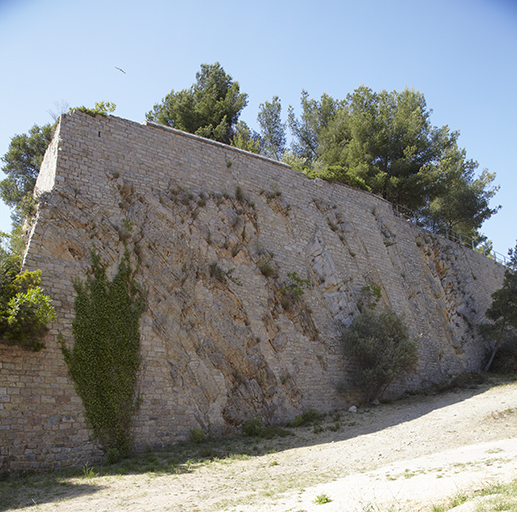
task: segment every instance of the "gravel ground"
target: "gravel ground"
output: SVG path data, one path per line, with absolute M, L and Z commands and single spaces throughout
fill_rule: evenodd
M 244 459 L 218 460 L 194 465 L 192 471 L 176 474 L 147 473 L 68 479 L 65 490 L 51 487 L 26 500 L 25 511 L 176 511 L 275 511 L 282 512 L 317 511 L 432 510 L 433 505 L 444 502 L 459 493 L 472 491 L 493 483 L 517 479 L 517 383 L 500 385 L 482 385 L 475 389 L 458 389 L 436 396 L 414 396 L 388 404 L 359 409 L 358 413 L 340 412 L 340 430 L 331 431 L 337 417 L 327 419 L 320 434 L 312 428 L 297 428 L 295 436 L 268 441 L 250 440 L 250 444 L 267 443 L 268 449 L 276 452 Z M 331 499 L 325 504 L 314 503 L 318 496 Z

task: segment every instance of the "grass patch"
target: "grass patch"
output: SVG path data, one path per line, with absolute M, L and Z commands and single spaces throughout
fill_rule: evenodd
M 319 504 L 325 504 L 331 502 L 332 500 L 327 494 L 323 493 L 322 493 L 315 498 L 314 503 Z
M 446 512 L 454 508 L 463 504 L 474 500 L 476 502 L 471 510 L 475 512 L 510 511 L 517 510 L 517 479 L 512 482 L 505 484 L 496 484 L 485 487 L 470 494 L 462 493 L 458 494 L 447 503 L 433 505 L 432 512 Z

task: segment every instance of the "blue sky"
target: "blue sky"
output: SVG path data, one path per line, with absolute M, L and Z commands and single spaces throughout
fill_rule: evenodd
M 481 167 L 497 174 L 496 182 L 501 188 L 491 205 L 502 205 L 500 212 L 484 224 L 482 230 L 494 243 L 495 250 L 505 255 L 517 240 L 517 166 L 515 157 L 517 106 L 517 0 L 322 0 L 316 1 L 267 0 L 260 2 L 197 0 L 185 1 L 167 0 L 126 1 L 109 0 L 0 0 L 0 156 L 6 153 L 12 135 L 26 132 L 34 123 L 43 124 L 53 120 L 47 111 L 56 109 L 55 102 L 66 102 L 71 106 L 93 106 L 96 101 L 111 101 L 117 104 L 115 115 L 140 122 L 148 111 L 170 91 L 190 87 L 201 64 L 219 62 L 249 96 L 249 103 L 240 117 L 255 129 L 258 105 L 278 94 L 286 117 L 288 105 L 298 108 L 301 89 L 306 90 L 317 99 L 324 92 L 340 99 L 363 83 L 374 90 L 401 90 L 407 86 L 424 93 L 434 126 L 446 125 L 461 132 L 459 143 Z M 9 209 L 0 205 L 0 230 L 10 231 Z

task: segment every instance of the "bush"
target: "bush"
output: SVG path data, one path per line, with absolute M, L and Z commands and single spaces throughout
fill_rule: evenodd
M 241 428 L 242 434 L 249 437 L 260 437 L 266 429 L 261 418 L 257 417 L 258 418 L 247 419 L 243 424 Z
M 193 427 L 190 431 L 189 435 L 192 442 L 196 444 L 198 444 L 202 443 L 205 439 L 206 434 L 204 430 L 199 428 Z
M 265 439 L 271 439 L 276 436 L 281 437 L 285 437 L 295 435 L 291 432 L 278 426 L 274 426 L 266 427 L 263 423 L 262 418 L 258 417 L 256 418 L 249 419 L 244 422 L 241 428 L 241 431 L 244 436 L 251 437 L 259 437 Z
M 48 323 L 56 321 L 57 317 L 49 297 L 44 294 L 41 286 L 41 271 L 37 270 L 32 272 L 26 271 L 17 274 L 19 267 L 17 262 L 14 258 L 8 257 L 2 260 L 0 267 L 0 337 L 3 343 L 10 345 L 16 345 L 27 350 L 39 351 L 46 346 L 39 341 L 48 331 Z
M 286 426 L 294 428 L 304 426 L 320 424 L 319 423 L 324 415 L 312 407 L 310 407 L 300 415 L 296 415 L 294 419 L 286 424 L 288 425 Z
M 378 315 L 370 310 L 366 310 L 359 316 L 355 318 L 351 325 L 344 333 L 342 337 L 344 351 L 352 360 L 354 365 L 352 372 L 353 383 L 351 387 L 364 393 L 367 401 L 381 397 L 388 386 L 393 380 L 415 369 L 418 361 L 418 347 L 417 340 L 410 338 L 407 327 L 403 319 L 390 309 L 386 309 Z
M 261 262 L 258 266 L 259 270 L 266 278 L 272 277 L 276 277 L 277 273 L 276 269 L 271 265 L 270 260 L 269 260 Z

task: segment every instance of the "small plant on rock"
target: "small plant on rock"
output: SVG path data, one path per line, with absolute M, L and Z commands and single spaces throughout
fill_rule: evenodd
M 304 294 L 304 288 L 311 288 L 310 281 L 307 279 L 300 278 L 295 271 L 293 272 L 288 272 L 287 274 L 289 282 L 285 286 L 280 289 L 281 298 L 280 300 L 282 305 L 285 310 L 289 310 L 292 306 L 293 302 L 299 297 Z
M 269 260 L 259 263 L 258 267 L 260 272 L 267 278 L 276 276 L 277 272 L 276 270 L 270 262 L 272 260 Z

